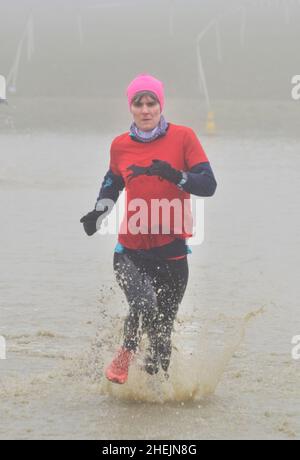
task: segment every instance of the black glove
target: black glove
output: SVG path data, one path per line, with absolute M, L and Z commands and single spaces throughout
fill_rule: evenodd
M 127 176 L 127 178 L 129 179 L 129 183 L 133 178 L 140 176 L 141 175 L 149 175 L 148 172 L 148 171 L 151 166 L 143 167 L 132 164 L 132 165 L 127 168 L 127 172 L 128 170 L 132 170 L 132 173 Z
M 153 161 L 152 159 L 152 164 L 149 169 L 148 167 L 147 174 L 147 175 L 156 176 L 158 176 L 171 182 L 175 184 L 177 184 L 181 181 L 182 177 L 182 172 L 174 168 L 167 162 L 160 160 L 154 159 Z
M 97 222 L 98 218 L 108 210 L 107 206 L 104 210 L 100 211 L 98 211 L 95 209 L 84 216 L 80 219 L 80 222 L 83 223 L 84 229 L 87 235 L 91 236 L 99 230 L 99 228 L 97 228 Z

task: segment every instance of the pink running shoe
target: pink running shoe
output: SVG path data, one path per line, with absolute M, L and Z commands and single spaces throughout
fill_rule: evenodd
M 133 358 L 134 352 L 122 347 L 117 353 L 110 365 L 106 368 L 105 373 L 106 378 L 114 383 L 123 384 L 127 381 L 128 377 L 128 369 L 131 362 Z

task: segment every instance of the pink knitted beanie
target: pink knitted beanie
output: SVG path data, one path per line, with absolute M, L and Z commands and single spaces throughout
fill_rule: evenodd
M 129 107 L 131 106 L 132 100 L 137 93 L 143 91 L 150 91 L 156 95 L 159 101 L 161 108 L 162 112 L 164 105 L 164 90 L 163 83 L 154 77 L 148 74 L 140 74 L 132 80 L 127 89 L 127 95 Z

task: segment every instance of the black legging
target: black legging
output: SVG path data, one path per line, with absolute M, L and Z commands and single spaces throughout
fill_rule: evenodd
M 175 318 L 186 289 L 189 274 L 187 257 L 177 260 L 161 260 L 155 261 L 147 259 L 139 255 L 124 253 L 114 253 L 114 269 L 117 281 L 126 296 L 129 307 L 129 313 L 125 320 L 124 329 L 124 347 L 136 352 L 142 332 L 147 333 L 149 339 L 150 351 L 160 363 L 163 370 L 167 371 L 170 361 L 172 347 L 171 336 Z

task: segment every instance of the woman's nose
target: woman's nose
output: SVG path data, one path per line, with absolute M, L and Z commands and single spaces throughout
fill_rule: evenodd
M 149 110 L 148 106 L 145 104 L 142 106 L 142 111 L 143 113 L 147 113 Z

